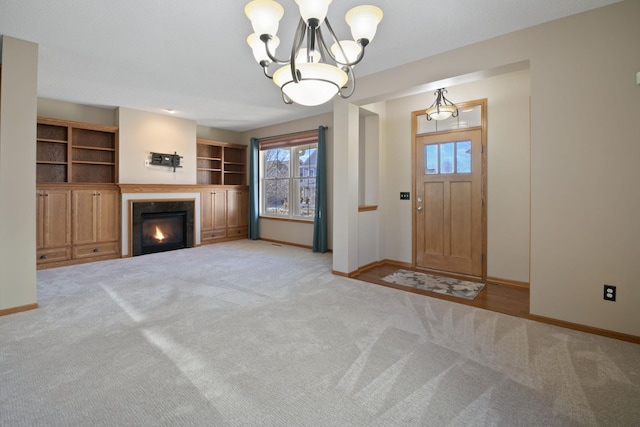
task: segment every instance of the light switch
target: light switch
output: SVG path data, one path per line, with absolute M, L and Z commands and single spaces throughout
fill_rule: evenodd
M 410 200 L 410 192 L 400 192 L 400 200 Z

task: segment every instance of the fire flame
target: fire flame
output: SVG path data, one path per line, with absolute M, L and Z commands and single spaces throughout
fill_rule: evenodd
M 157 241 L 162 242 L 166 237 L 158 227 L 157 225 L 155 228 L 155 233 L 153 236 Z

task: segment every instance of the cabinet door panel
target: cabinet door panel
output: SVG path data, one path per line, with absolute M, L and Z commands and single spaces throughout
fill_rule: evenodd
M 206 190 L 201 192 L 201 230 L 218 230 L 226 228 L 226 194 L 224 190 Z
M 226 207 L 227 203 L 227 196 L 226 191 L 222 190 L 214 190 L 213 199 L 213 229 L 217 230 L 221 229 L 225 229 L 227 226 L 227 211 Z
M 99 190 L 97 200 L 98 205 L 96 211 L 98 216 L 97 221 L 97 240 L 100 242 L 114 241 L 118 240 L 119 229 L 118 225 L 119 211 L 119 193 L 114 190 Z
M 43 217 L 42 226 L 42 248 L 52 248 L 66 246 L 71 243 L 70 223 L 71 199 L 69 190 L 47 190 L 42 192 L 40 199 L 42 203 L 42 213 Z
M 73 193 L 73 244 L 88 244 L 97 241 L 97 224 L 96 219 L 97 215 L 96 211 L 97 203 L 97 192 L 94 190 L 75 190 Z
M 227 226 L 231 228 L 236 227 L 244 227 L 248 225 L 248 195 L 246 191 L 240 190 L 228 190 Z

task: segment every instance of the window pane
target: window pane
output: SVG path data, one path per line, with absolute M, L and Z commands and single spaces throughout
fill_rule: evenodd
M 290 165 L 289 164 L 289 149 L 285 148 L 278 148 L 274 149 L 265 150 L 265 178 L 288 178 Z
M 297 155 L 299 168 L 295 176 L 302 177 L 311 176 L 315 176 L 315 169 L 317 158 L 317 143 L 312 145 L 296 147 L 294 149 Z
M 452 143 L 445 143 L 440 145 L 440 170 L 442 174 L 449 173 L 454 173 L 454 147 L 455 143 L 451 142 Z
M 312 218 L 315 213 L 315 192 L 316 180 L 311 178 L 293 179 L 294 191 L 297 196 L 295 201 L 296 205 L 294 211 L 295 216 Z
M 425 174 L 439 174 L 438 167 L 438 147 L 437 143 L 432 145 L 425 145 Z
M 456 173 L 471 173 L 471 141 L 461 141 L 456 143 Z
M 289 179 L 265 179 L 263 187 L 264 191 L 265 213 L 269 215 L 288 215 L 289 211 Z

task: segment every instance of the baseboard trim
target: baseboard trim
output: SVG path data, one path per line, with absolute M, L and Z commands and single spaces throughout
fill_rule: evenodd
M 271 239 L 265 238 L 258 239 L 267 242 L 278 244 L 291 246 L 303 248 L 308 249 L 312 249 L 312 246 L 300 244 L 289 242 Z
M 303 248 L 313 250 L 313 246 L 300 244 L 290 242 L 271 239 L 265 238 L 260 238 L 257 240 L 261 240 L 267 242 L 278 244 L 291 246 Z M 332 253 L 333 251 L 332 249 L 328 248 L 326 252 Z
M 528 282 L 523 282 L 514 280 L 498 278 L 497 277 L 487 276 L 486 283 L 500 285 L 516 287 L 529 289 L 530 285 Z
M 617 332 L 579 324 L 538 315 L 529 314 L 529 319 L 543 323 L 549 324 L 588 333 L 638 344 L 640 344 L 640 336 L 636 336 Z
M 3 316 L 13 314 L 20 312 L 36 309 L 39 307 L 37 303 L 33 303 L 35 304 L 30 304 L 11 308 L 0 310 L 0 316 Z
M 363 273 L 372 268 L 385 264 L 389 264 L 404 268 L 413 268 L 412 264 L 408 263 L 404 263 L 399 261 L 387 260 L 383 260 L 374 262 L 364 265 L 353 271 L 348 273 L 340 272 L 332 270 L 332 274 L 344 277 L 353 278 Z

